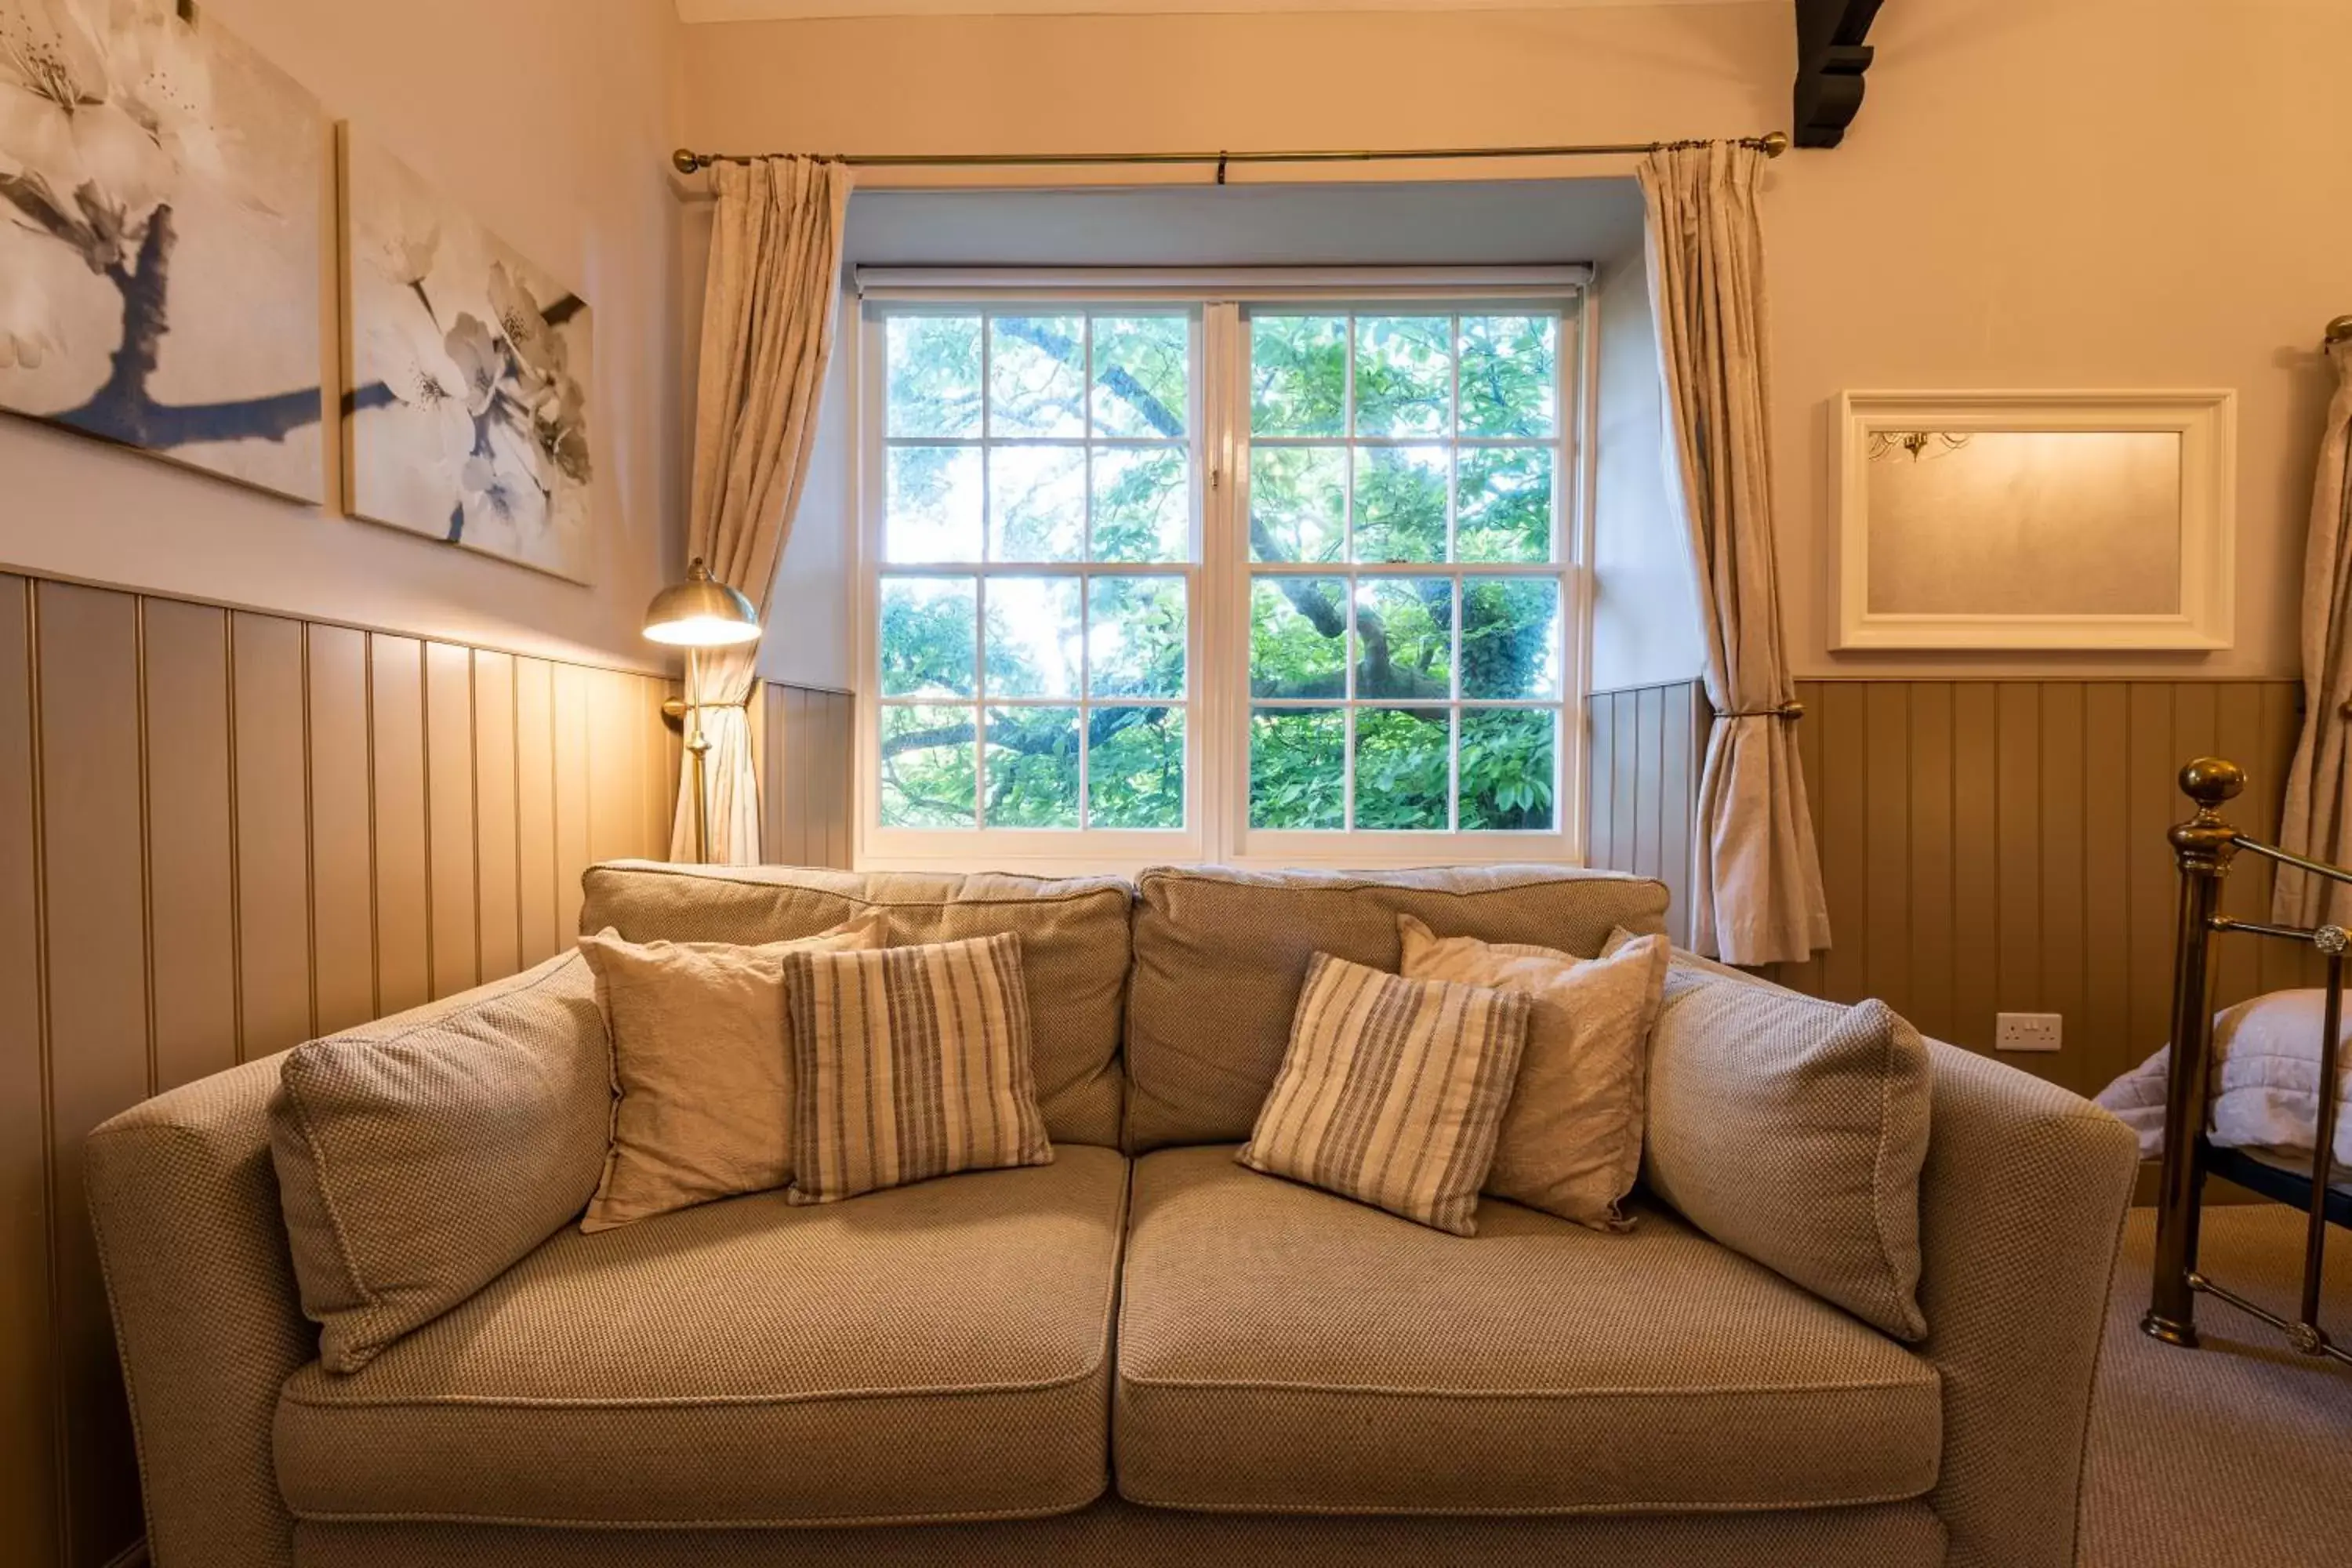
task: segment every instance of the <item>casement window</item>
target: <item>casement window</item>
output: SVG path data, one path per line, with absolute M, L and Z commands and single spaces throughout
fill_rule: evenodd
M 1580 271 L 1486 268 L 1473 278 L 1351 274 L 1323 285 L 1234 276 L 1217 288 L 1180 275 L 861 279 L 861 863 L 1122 868 L 1161 859 L 1364 864 L 1574 857 L 1585 605 Z

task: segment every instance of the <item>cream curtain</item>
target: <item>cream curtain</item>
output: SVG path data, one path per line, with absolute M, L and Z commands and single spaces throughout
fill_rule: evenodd
M 849 171 L 838 163 L 788 157 L 713 166 L 717 202 L 703 314 L 689 531 L 689 553 L 704 559 L 713 577 L 747 594 L 766 624 L 773 579 L 806 473 L 835 330 Z M 754 682 L 754 647 L 709 650 L 700 659 L 700 689 L 689 700 L 716 704 L 701 713 L 709 751 L 707 806 L 711 860 L 742 865 L 759 861 L 760 796 L 746 708 Z M 670 854 L 676 861 L 693 858 L 692 759 L 685 759 Z
M 2334 343 L 2328 351 L 2339 380 L 2326 416 L 2305 562 L 2302 637 L 2305 710 L 2304 726 L 2287 783 L 2280 828 L 2280 845 L 2291 852 L 2340 865 L 2352 861 L 2352 758 L 2347 758 L 2347 700 L 2352 700 L 2352 342 Z M 2291 924 L 2352 923 L 2352 888 L 2282 868 L 2275 883 L 2273 919 Z
M 1706 692 L 1717 713 L 1708 742 L 1694 829 L 1693 943 L 1700 952 L 1744 965 L 1803 961 L 1831 942 L 1825 899 L 1794 731 L 1794 690 L 1784 657 L 1772 528 L 1768 357 L 1762 238 L 1754 198 L 1762 155 L 1752 148 L 1722 143 L 1663 149 L 1647 156 L 1639 173 L 1647 207 L 1649 275 L 1665 395 L 1669 493 L 1678 497 L 1693 554 L 1706 644 Z

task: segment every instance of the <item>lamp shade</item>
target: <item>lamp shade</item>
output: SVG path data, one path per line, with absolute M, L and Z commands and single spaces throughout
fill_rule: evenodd
M 643 633 L 648 639 L 667 645 L 697 647 L 729 646 L 757 641 L 761 630 L 754 606 L 742 593 L 712 578 L 700 557 L 693 560 L 686 581 L 663 589 L 649 605 Z

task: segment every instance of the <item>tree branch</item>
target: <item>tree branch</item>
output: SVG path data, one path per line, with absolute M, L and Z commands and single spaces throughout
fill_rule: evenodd
M 1161 437 L 1172 439 L 1183 436 L 1183 421 L 1124 367 L 1116 365 L 1097 370 L 1101 384 L 1122 399 Z M 1078 357 L 1078 343 L 1067 335 L 1053 331 L 1031 318 L 1006 317 L 995 319 L 996 330 L 1028 343 L 1057 360 L 1067 362 Z
M 169 405 L 155 401 L 147 391 L 170 328 L 167 296 L 170 268 L 177 239 L 173 211 L 168 204 L 155 209 L 140 247 L 135 270 L 119 259 L 103 272 L 122 300 L 122 336 L 107 381 L 81 405 L 51 416 L 58 422 L 125 445 L 163 451 L 192 444 L 261 440 L 278 441 L 321 420 L 320 390 L 316 386 L 278 395 L 199 405 Z M 381 383 L 356 390 L 345 399 L 348 409 L 382 406 L 393 397 Z

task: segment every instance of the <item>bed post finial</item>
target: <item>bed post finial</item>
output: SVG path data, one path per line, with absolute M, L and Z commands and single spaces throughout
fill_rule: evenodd
M 2179 772 L 2179 787 L 2184 794 L 2200 805 L 2201 816 L 2215 811 L 2221 804 L 2242 793 L 2246 780 L 2244 770 L 2234 763 L 2217 757 L 2201 757 L 2189 762 Z

